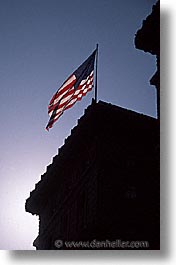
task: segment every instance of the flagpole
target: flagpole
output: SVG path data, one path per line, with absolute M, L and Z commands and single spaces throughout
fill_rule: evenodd
M 95 103 L 97 103 L 97 91 L 98 93 L 97 88 L 97 74 L 98 70 L 97 72 L 98 60 L 98 43 L 96 46 L 96 71 L 95 84 Z

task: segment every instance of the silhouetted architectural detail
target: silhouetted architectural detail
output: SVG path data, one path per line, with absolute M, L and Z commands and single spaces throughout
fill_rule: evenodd
M 37 249 L 86 249 L 86 247 L 68 248 L 64 245 L 58 248 L 56 245 L 57 240 L 67 241 L 71 240 L 78 241 L 107 240 L 148 241 L 149 245 L 149 249 L 159 249 L 160 242 L 159 193 L 159 127 L 156 119 L 100 101 L 97 103 L 93 102 L 85 111 L 85 114 L 80 118 L 76 127 L 72 129 L 71 135 L 65 140 L 65 144 L 59 149 L 59 153 L 53 159 L 52 164 L 47 167 L 47 171 L 36 185 L 35 190 L 30 193 L 30 197 L 26 202 L 26 211 L 39 216 L 39 234 L 34 243 Z
M 150 84 L 155 86 L 157 90 L 157 108 L 158 118 L 160 118 L 160 2 L 158 1 L 153 7 L 152 13 L 146 18 L 143 22 L 142 28 L 138 30 L 138 31 L 135 38 L 135 45 L 137 49 L 140 49 L 144 51 L 144 52 L 148 52 L 154 55 L 156 55 L 157 61 L 157 70 L 153 76 L 150 81 Z

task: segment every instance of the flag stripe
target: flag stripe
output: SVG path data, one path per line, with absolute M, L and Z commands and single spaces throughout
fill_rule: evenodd
M 70 88 L 72 88 L 76 81 L 76 77 L 74 75 L 72 76 L 71 76 L 69 80 L 62 86 L 61 87 L 56 93 L 53 97 L 52 100 L 51 100 L 49 105 L 48 108 L 50 111 L 50 107 L 51 108 L 58 103 L 61 98 L 67 93 Z
M 83 96 L 85 96 L 89 90 L 90 91 L 92 88 L 93 83 L 93 79 L 91 76 L 91 78 L 87 80 L 86 84 L 82 85 L 79 85 L 78 90 L 77 88 L 76 93 L 70 93 L 69 97 L 67 97 L 63 103 L 64 104 L 59 104 L 59 107 L 58 105 L 54 118 L 50 120 L 50 124 L 49 128 L 51 128 L 54 122 L 56 122 L 63 112 L 65 110 L 70 108 L 75 104 L 77 100 L 81 100 Z M 50 113 L 51 117 L 54 110 L 51 110 L 53 111 Z M 90 81 L 90 83 L 87 82 Z
M 93 83 L 93 79 L 92 76 L 91 76 L 84 85 L 79 85 L 78 90 L 77 88 L 76 93 L 70 93 L 70 95 L 71 96 L 67 97 L 67 101 L 66 99 L 63 104 L 59 104 L 59 106 L 58 106 L 54 117 L 49 121 L 48 128 L 51 128 L 52 126 L 59 118 L 64 111 L 72 107 L 76 102 L 78 100 L 80 101 L 84 95 L 85 96 L 92 88 Z M 51 117 L 54 110 L 51 110 L 53 111 L 50 113 Z M 87 82 L 90 81 L 90 83 Z
M 71 98 L 72 96 L 73 98 L 77 97 L 78 94 L 80 94 L 80 90 L 86 88 L 90 87 L 91 90 L 93 82 L 93 77 L 91 74 L 90 79 L 88 76 L 86 83 L 84 82 L 83 81 L 81 86 L 81 84 L 79 85 L 77 90 L 75 91 L 74 92 L 74 88 L 73 88 L 65 94 L 63 98 L 60 102 L 58 106 L 56 104 L 51 107 L 49 111 L 49 114 L 51 117 L 52 113 L 56 107 L 56 105 L 58 109 L 58 112 L 55 113 L 57 113 L 66 105 L 67 105 L 69 101 Z M 86 93 L 84 92 L 83 94 L 86 94 L 87 92 Z M 80 101 L 79 97 L 78 98 Z
M 58 108 L 62 108 L 62 105 L 63 107 L 66 103 L 74 93 L 74 88 L 71 88 L 64 96 L 63 94 L 63 98 L 59 101 L 61 102 L 58 101 L 57 103 L 50 107 L 49 111 L 48 109 L 48 113 L 51 117 L 51 114 L 56 107 L 58 106 Z
M 71 108 L 76 102 L 81 100 L 83 96 L 84 96 L 91 90 L 93 86 L 94 74 L 94 64 L 96 52 L 96 49 L 83 64 L 71 75 L 69 77 L 58 90 L 54 95 L 51 100 L 48 107 L 48 113 L 50 117 L 50 119 L 48 123 L 46 128 L 47 130 L 52 127 L 54 123 L 58 120 L 65 110 Z
M 71 94 L 73 95 L 68 98 L 67 97 L 67 101 L 64 101 L 64 104 L 60 104 L 58 107 L 58 112 L 56 112 L 57 114 L 60 110 L 61 109 L 62 109 L 65 104 L 65 108 L 63 109 L 67 109 L 66 107 L 70 100 L 73 99 L 78 98 L 78 101 L 79 99 L 80 101 L 79 96 L 81 93 L 85 95 L 86 95 L 87 91 L 83 93 L 82 88 L 83 90 L 89 88 L 89 92 L 91 90 L 93 82 L 93 79 L 90 84 L 86 84 L 86 86 L 84 83 L 84 87 L 83 89 L 83 85 L 79 85 L 79 86 L 75 93 Z

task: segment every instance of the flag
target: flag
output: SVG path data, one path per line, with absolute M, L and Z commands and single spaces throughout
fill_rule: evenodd
M 63 113 L 65 110 L 71 108 L 77 101 L 81 100 L 83 96 L 84 96 L 88 93 L 87 92 L 91 90 L 93 86 L 94 72 L 94 64 L 96 52 L 98 50 L 95 50 L 88 58 L 88 59 L 79 66 L 77 70 L 74 71 L 57 91 L 52 98 L 49 104 L 48 109 L 48 113 L 50 117 L 50 119 L 46 127 L 48 131 L 59 118 Z

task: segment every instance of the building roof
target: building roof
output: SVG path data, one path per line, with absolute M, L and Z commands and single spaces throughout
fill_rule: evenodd
M 120 131 L 122 126 L 129 134 L 130 130 L 138 130 L 138 127 L 143 126 L 155 126 L 157 119 L 129 110 L 101 101 L 97 103 L 93 101 L 91 105 L 89 105 L 84 114 L 78 121 L 78 124 L 71 131 L 71 135 L 65 139 L 65 143 L 59 150 L 57 155 L 53 159 L 52 163 L 48 165 L 45 173 L 41 176 L 41 180 L 35 185 L 35 189 L 30 193 L 30 197 L 26 201 L 26 206 L 25 204 L 26 211 L 35 214 L 39 214 L 44 206 L 47 200 L 55 191 L 60 182 L 58 175 L 58 172 L 61 172 L 61 176 L 67 165 L 67 160 L 71 158 L 72 154 L 79 152 L 79 147 L 86 137 L 87 141 L 91 141 L 95 135 L 97 138 L 101 131 L 106 131 L 106 135 L 108 136 L 109 131 L 115 130 Z

